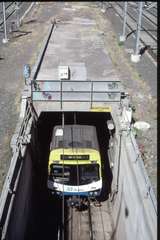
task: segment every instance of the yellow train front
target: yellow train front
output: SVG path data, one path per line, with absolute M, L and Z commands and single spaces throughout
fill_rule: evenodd
M 55 126 L 53 130 L 52 139 L 50 147 L 50 153 L 48 167 L 48 178 L 47 185 L 50 190 L 60 196 L 64 195 L 65 196 L 95 197 L 99 196 L 101 192 L 102 186 L 101 161 L 97 136 L 96 129 L 94 126 L 82 125 L 65 125 L 62 129 L 62 126 Z

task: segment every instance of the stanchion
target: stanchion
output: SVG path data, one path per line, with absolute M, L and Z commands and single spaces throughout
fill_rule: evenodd
M 136 34 L 136 42 L 134 54 L 131 55 L 131 61 L 136 63 L 140 61 L 140 57 L 141 55 L 139 53 L 139 44 L 140 36 L 141 26 L 142 18 L 143 6 L 143 2 L 139 2 L 138 5 L 139 3 L 139 14 L 137 27 Z
M 2 3 L 3 9 L 3 17 L 4 31 L 4 38 L 2 40 L 3 43 L 7 43 L 9 39 L 7 37 L 7 32 L 6 19 L 6 14 L 5 10 L 6 12 L 5 7 L 5 2 Z
M 122 34 L 119 39 L 120 42 L 124 42 L 126 39 L 126 26 L 127 14 L 127 10 L 128 2 L 124 2 L 124 9 L 123 24 L 123 30 Z

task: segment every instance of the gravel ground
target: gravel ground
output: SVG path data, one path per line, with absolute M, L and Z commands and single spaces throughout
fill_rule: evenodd
M 21 94 L 24 84 L 22 73 L 24 64 L 28 63 L 33 66 L 37 57 L 43 40 L 47 33 L 50 21 L 55 17 L 63 18 L 60 9 L 64 2 L 39 2 L 25 18 L 20 30 L 22 31 L 31 32 L 26 35 L 15 34 L 10 42 L 1 47 L 1 51 L 0 70 L 1 74 L 0 81 L 0 104 L 1 108 L 0 123 L 0 191 L 2 188 L 3 184 L 9 165 L 11 157 L 11 151 L 9 147 L 10 141 L 18 119 L 21 99 Z M 151 95 L 150 87 L 138 72 L 134 65 L 128 61 L 127 54 L 123 46 L 119 46 L 117 39 L 116 34 L 113 30 L 111 23 L 107 18 L 100 10 L 95 3 L 78 2 L 73 4 L 77 6 L 84 5 L 81 11 L 88 11 L 88 6 L 92 6 L 91 13 L 97 22 L 97 26 L 103 33 L 105 44 L 120 79 L 124 85 L 126 90 L 131 96 L 133 105 L 135 106 L 136 110 L 133 115 L 134 120 L 142 120 L 150 123 L 151 127 L 147 133 L 142 134 L 138 133 L 137 137 L 137 141 L 140 147 L 146 168 L 156 194 L 156 185 L 157 181 L 156 177 L 157 151 L 157 123 L 156 98 Z M 72 4 L 70 1 L 68 4 Z

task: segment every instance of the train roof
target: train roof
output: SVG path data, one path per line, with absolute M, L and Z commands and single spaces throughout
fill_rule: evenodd
M 75 124 L 77 125 L 65 125 L 63 130 L 61 125 L 57 126 L 54 127 L 52 136 L 51 147 L 52 150 L 56 148 L 90 148 L 94 149 L 99 150 L 99 147 L 97 137 L 96 128 L 95 126 L 83 125 L 79 125 Z

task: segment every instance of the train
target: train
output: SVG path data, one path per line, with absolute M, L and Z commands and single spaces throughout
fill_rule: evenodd
M 102 167 L 101 158 L 98 141 L 97 134 L 95 126 L 74 124 L 72 125 L 64 125 L 64 127 L 57 125 L 53 129 L 50 147 L 50 151 L 48 165 L 48 176 L 47 185 L 54 195 L 55 194 L 61 197 L 64 196 L 74 196 L 95 198 L 101 194 L 102 186 Z

